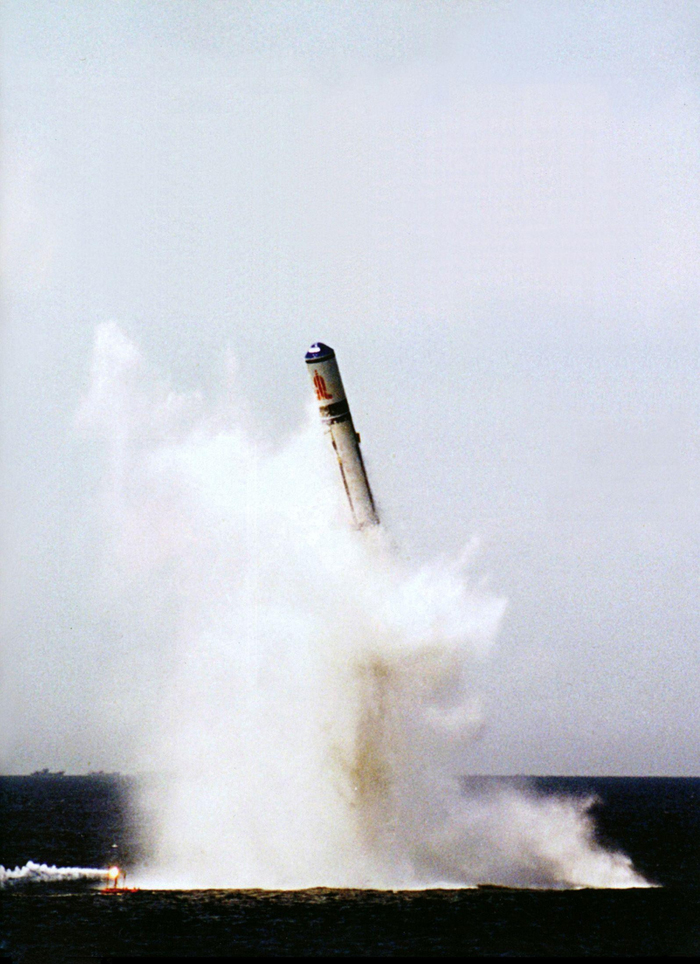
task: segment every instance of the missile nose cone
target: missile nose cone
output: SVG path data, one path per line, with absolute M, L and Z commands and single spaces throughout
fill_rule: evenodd
M 311 345 L 305 357 L 307 363 L 324 361 L 336 357 L 333 349 L 321 342 L 318 342 Z

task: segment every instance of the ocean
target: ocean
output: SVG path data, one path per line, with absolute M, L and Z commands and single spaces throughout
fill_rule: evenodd
M 624 890 L 548 890 L 493 887 L 399 891 L 313 889 L 302 891 L 226 890 L 102 892 L 103 882 L 27 868 L 28 861 L 51 867 L 105 868 L 116 862 L 127 870 L 148 858 L 144 836 L 134 821 L 130 802 L 133 780 L 107 774 L 84 776 L 17 776 L 0 778 L 0 863 L 7 870 L 25 868 L 23 875 L 5 875 L 0 897 L 2 904 L 0 953 L 11 962 L 81 962 L 164 956 L 187 958 L 266 956 L 694 956 L 700 952 L 700 778 L 559 777 L 481 778 L 487 782 L 516 782 L 540 794 L 595 795 L 594 815 L 600 843 L 630 855 L 636 867 L 656 887 Z

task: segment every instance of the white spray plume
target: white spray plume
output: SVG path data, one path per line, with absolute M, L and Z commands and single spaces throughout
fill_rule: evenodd
M 151 646 L 152 708 L 141 715 L 146 733 L 142 763 L 168 775 L 157 799 L 154 856 L 140 881 L 151 886 L 296 888 L 309 886 L 404 887 L 498 883 L 544 886 L 642 886 L 628 859 L 597 847 L 585 805 L 575 801 L 537 799 L 511 791 L 466 795 L 459 782 L 458 751 L 482 725 L 472 672 L 495 636 L 505 603 L 468 582 L 469 552 L 416 569 L 398 558 L 381 528 L 357 533 L 349 527 L 340 487 L 316 414 L 309 409 L 305 426 L 276 450 L 252 441 L 235 412 L 205 406 L 201 395 L 177 395 L 147 365 L 114 324 L 98 328 L 90 390 L 78 415 L 82 427 L 107 442 L 108 468 L 102 493 L 110 588 L 143 614 L 143 646 Z M 153 611 L 162 615 L 160 633 L 153 630 Z
M 0 865 L 0 888 L 13 885 L 32 883 L 50 883 L 70 881 L 107 879 L 108 875 L 108 870 L 96 868 L 62 867 L 29 861 L 25 865 L 11 869 Z

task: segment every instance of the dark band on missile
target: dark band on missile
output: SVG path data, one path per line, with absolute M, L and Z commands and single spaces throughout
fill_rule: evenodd
M 344 421 L 349 415 L 349 408 L 347 400 L 345 400 L 326 406 L 321 406 L 320 411 L 321 417 L 326 420 L 331 420 L 335 422 L 340 421 Z
M 310 350 L 306 354 L 305 359 L 307 364 L 313 364 L 327 361 L 335 357 L 335 353 L 333 349 L 321 342 L 312 345 Z

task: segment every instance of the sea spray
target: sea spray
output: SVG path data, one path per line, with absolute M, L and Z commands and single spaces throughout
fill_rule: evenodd
M 154 695 L 150 710 L 142 713 L 143 765 L 168 776 L 159 793 L 143 801 L 156 814 L 152 861 L 140 872 L 140 883 L 153 886 L 294 888 L 314 886 L 405 887 L 499 883 L 527 886 L 631 886 L 643 884 L 625 857 L 598 848 L 585 807 L 576 801 L 539 799 L 515 792 L 465 794 L 459 779 L 459 750 L 482 725 L 474 674 L 495 636 L 505 603 L 469 580 L 470 551 L 417 568 L 401 559 L 381 528 L 360 533 L 349 527 L 340 489 L 315 413 L 281 447 L 265 447 L 251 438 L 239 416 L 224 405 L 206 407 L 200 394 L 179 395 L 151 370 L 114 324 L 98 328 L 91 385 L 78 417 L 81 425 L 107 443 L 106 473 L 101 495 L 110 591 L 141 613 Z M 163 615 L 160 631 L 153 625 L 153 610 Z

